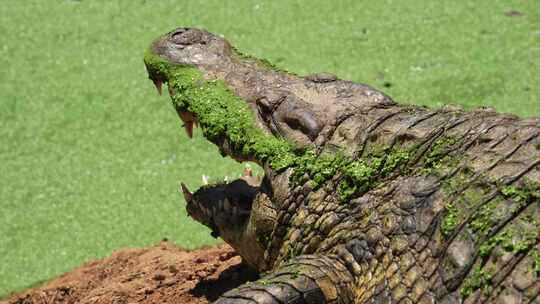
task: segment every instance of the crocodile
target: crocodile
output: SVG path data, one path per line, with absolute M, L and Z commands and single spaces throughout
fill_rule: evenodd
M 217 146 L 221 154 L 242 162 L 254 162 L 262 167 L 265 176 L 258 178 L 249 173 L 236 180 L 205 185 L 193 192 L 181 184 L 188 215 L 211 229 L 213 236 L 220 237 L 237 251 L 247 263 L 259 271 L 260 279 L 227 291 L 215 303 L 261 304 L 266 303 L 540 303 L 540 119 L 497 113 L 494 109 L 482 107 L 466 110 L 452 104 L 437 109 L 398 103 L 370 86 L 340 79 L 329 72 L 301 76 L 274 66 L 269 62 L 240 52 L 221 36 L 197 28 L 178 28 L 154 40 L 145 54 L 144 60 L 149 76 L 159 90 L 166 84 L 174 107 L 191 138 L 194 127 L 199 127 L 205 138 Z

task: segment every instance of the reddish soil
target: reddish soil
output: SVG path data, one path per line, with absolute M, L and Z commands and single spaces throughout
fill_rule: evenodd
M 221 245 L 188 252 L 165 242 L 153 247 L 142 249 L 124 249 L 114 252 L 110 257 L 88 263 L 40 287 L 34 288 L 11 296 L 0 304 L 11 304 L 90 303 L 94 304 L 105 303 L 178 303 L 195 304 L 212 302 L 224 292 L 243 283 L 257 278 L 257 274 L 241 262 L 241 258 L 227 245 Z

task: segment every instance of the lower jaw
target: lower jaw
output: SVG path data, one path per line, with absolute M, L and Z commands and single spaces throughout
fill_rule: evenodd
M 253 173 L 251 166 L 247 163 L 238 179 L 231 180 L 226 176 L 220 179 L 210 180 L 209 176 L 203 175 L 201 178 L 202 182 L 202 186 L 193 193 L 187 187 L 184 183 L 181 183 L 181 189 L 187 202 L 191 202 L 199 205 L 194 207 L 206 216 L 202 218 L 211 218 L 217 214 L 229 214 L 234 217 L 249 214 L 252 202 L 260 190 L 263 178 Z M 188 213 L 190 207 L 188 204 Z

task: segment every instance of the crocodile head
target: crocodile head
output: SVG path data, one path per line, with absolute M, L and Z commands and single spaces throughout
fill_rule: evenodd
M 152 43 L 145 56 L 145 63 L 149 76 L 161 94 L 162 86 L 166 83 L 174 106 L 189 137 L 193 135 L 194 127 L 199 126 L 205 138 L 217 145 L 222 155 L 231 157 L 240 162 L 249 161 L 256 162 L 264 168 L 265 177 L 257 178 L 247 174 L 237 180 L 203 186 L 193 193 L 182 183 L 182 191 L 187 203 L 187 212 L 194 219 L 212 229 L 212 235 L 221 237 L 238 251 L 248 263 L 260 269 L 265 268 L 264 255 L 271 234 L 276 224 L 276 211 L 280 202 L 278 197 L 288 195 L 288 167 L 292 165 L 299 152 L 299 148 L 310 144 L 322 126 L 308 109 L 294 112 L 285 105 L 272 109 L 276 103 L 286 103 L 276 95 L 276 100 L 268 100 L 268 94 L 261 92 L 271 86 L 268 82 L 285 81 L 286 74 L 278 73 L 259 61 L 242 56 L 230 46 L 227 41 L 206 31 L 197 29 L 179 28 L 159 38 Z
M 331 74 L 318 74 L 306 77 L 299 77 L 280 70 L 267 62 L 239 53 L 224 39 L 203 30 L 188 28 L 179 28 L 160 37 L 152 43 L 145 56 L 145 63 L 149 76 L 161 94 L 162 85 L 166 83 L 174 106 L 190 138 L 194 127 L 198 125 L 206 139 L 217 145 L 222 155 L 231 157 L 239 162 L 252 161 L 263 167 L 266 176 L 256 183 L 248 176 L 232 182 L 205 186 L 193 193 L 183 186 L 188 212 L 193 218 L 211 228 L 215 236 L 219 235 L 230 244 L 250 263 L 260 269 L 264 269 L 264 253 L 269 247 L 270 236 L 277 225 L 275 212 L 288 208 L 286 200 L 291 195 L 290 176 L 296 166 L 310 155 L 318 155 L 322 150 L 337 145 L 329 141 L 336 125 L 359 105 L 380 104 L 390 101 L 385 95 L 366 86 L 339 80 Z M 338 103 L 327 104 L 338 95 L 342 97 Z

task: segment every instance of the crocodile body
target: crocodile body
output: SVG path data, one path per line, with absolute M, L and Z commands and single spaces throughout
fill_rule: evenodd
M 205 137 L 217 145 L 222 153 L 241 161 L 255 161 L 264 168 L 265 175 L 261 182 L 247 176 L 232 182 L 206 186 L 192 193 L 183 185 L 188 213 L 233 246 L 248 263 L 263 273 L 261 279 L 225 293 L 217 303 L 540 303 L 540 119 L 523 119 L 484 108 L 468 111 L 452 106 L 435 109 L 395 103 L 390 97 L 368 86 L 338 79 L 331 74 L 323 73 L 302 77 L 277 69 L 266 62 L 238 53 L 226 40 L 203 30 L 181 28 L 162 36 L 153 43 L 145 58 L 150 77 L 158 87 L 167 82 L 175 108 L 190 134 L 194 124 L 199 124 Z

